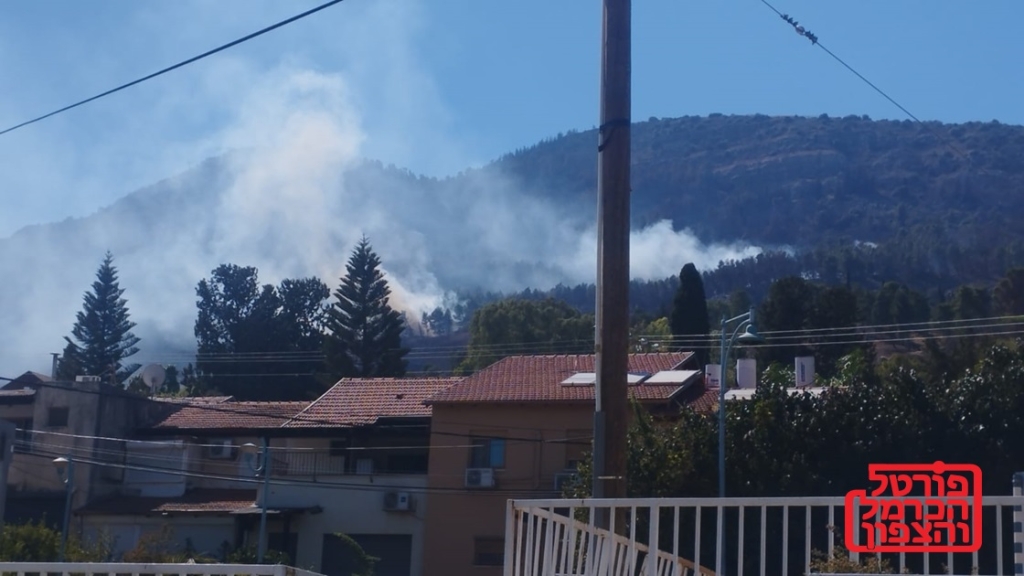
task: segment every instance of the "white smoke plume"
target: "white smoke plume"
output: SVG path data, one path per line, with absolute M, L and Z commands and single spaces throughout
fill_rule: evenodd
M 396 148 L 432 132 L 415 128 L 416 118 L 445 116 L 435 99 L 395 98 L 398 120 L 410 118 L 410 133 L 402 137 L 392 125 L 377 133 L 367 130 L 361 105 L 367 98 L 347 73 L 318 71 L 297 64 L 259 73 L 235 66 L 229 80 L 242 90 L 227 126 L 195 144 L 197 150 L 236 151 L 132 195 L 88 218 L 23 230 L 0 243 L 0 276 L 6 280 L 0 301 L 0 376 L 29 370 L 49 371 L 49 353 L 60 351 L 105 250 L 112 250 L 142 349 L 135 361 L 185 362 L 194 349 L 195 285 L 221 263 L 258 266 L 261 282 L 274 284 L 285 278 L 317 275 L 334 290 L 355 242 L 365 233 L 382 260 L 393 291 L 392 302 L 414 318 L 450 300 L 452 290 L 472 286 L 504 291 L 595 281 L 596 245 L 592 214 L 580 214 L 518 190 L 515 181 L 488 170 L 473 170 L 445 183 L 366 168 L 363 162 L 370 140 L 397 137 Z M 672 276 L 688 261 L 706 270 L 722 260 L 757 254 L 758 247 L 702 244 L 695 236 L 665 220 L 632 234 L 632 276 L 650 279 Z M 413 88 L 429 93 L 429 79 L 423 78 L 409 50 L 398 40 L 378 69 L 396 91 L 406 90 L 402 78 L 409 78 Z M 420 143 L 434 154 L 463 154 L 441 138 Z

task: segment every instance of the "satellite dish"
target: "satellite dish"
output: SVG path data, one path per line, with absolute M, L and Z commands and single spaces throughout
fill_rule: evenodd
M 154 394 L 165 381 L 166 373 L 164 368 L 158 364 L 148 364 L 143 370 L 141 376 L 143 381 L 149 388 Z

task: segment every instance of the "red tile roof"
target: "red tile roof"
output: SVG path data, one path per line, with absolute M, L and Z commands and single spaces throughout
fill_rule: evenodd
M 225 401 L 217 403 L 189 403 L 178 408 L 151 428 L 162 430 L 237 430 L 279 427 L 309 405 L 309 401 L 291 402 L 239 402 Z
M 595 355 L 538 355 L 507 357 L 478 372 L 430 398 L 427 404 L 452 403 L 477 403 L 562 402 L 592 402 L 595 397 L 594 385 L 562 385 L 562 381 L 576 373 L 595 371 Z M 646 372 L 650 374 L 676 368 L 692 356 L 692 352 L 631 354 L 629 358 L 629 372 L 634 373 Z M 644 401 L 667 400 L 682 388 L 680 384 L 650 384 L 642 383 L 628 386 L 631 397 Z
M 707 387 L 702 379 L 690 386 L 674 399 L 681 404 L 685 405 L 698 412 L 711 412 L 717 409 L 719 401 L 719 389 Z
M 84 515 L 114 515 L 189 514 L 226 514 L 255 506 L 256 490 L 220 489 L 197 489 L 179 497 L 162 497 L 118 496 L 91 503 L 79 509 L 74 513 Z
M 431 409 L 423 403 L 428 398 L 448 388 L 463 379 L 450 377 L 430 378 L 347 378 L 341 380 L 322 396 L 288 422 L 284 427 L 326 427 L 372 425 L 382 418 L 407 417 L 430 417 Z

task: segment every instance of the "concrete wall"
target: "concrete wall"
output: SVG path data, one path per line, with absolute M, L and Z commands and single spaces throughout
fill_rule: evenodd
M 80 383 L 81 390 L 76 390 L 67 385 L 62 386 L 57 383 L 37 388 L 33 405 L 33 430 L 43 433 L 32 435 L 33 454 L 16 454 L 8 484 L 15 490 L 27 492 L 64 492 L 65 485 L 58 475 L 52 461 L 55 457 L 73 454 L 90 455 L 93 447 L 93 441 L 79 436 L 95 436 L 98 410 L 100 398 L 99 385 Z M 76 508 L 90 499 L 91 481 L 97 467 L 84 464 L 75 467 L 75 492 L 73 504 Z M 63 426 L 53 425 L 50 420 L 51 409 L 68 408 L 67 424 Z
M 189 451 L 187 446 L 182 440 L 165 442 L 158 444 L 151 442 L 126 442 L 126 463 L 138 469 L 129 469 L 124 471 L 123 493 L 144 496 L 158 496 L 171 497 L 184 495 L 189 477 L 179 474 L 156 472 L 144 468 L 168 468 L 180 471 L 189 471 Z
M 58 457 L 78 458 L 75 467 L 73 508 L 77 508 L 94 499 L 113 494 L 120 490 L 125 471 L 116 467 L 91 465 L 88 460 L 119 460 L 119 455 L 126 453 L 125 441 L 102 439 L 127 437 L 138 425 L 158 416 L 171 407 L 126 393 L 123 389 L 100 383 L 71 383 L 52 382 L 33 386 L 35 393 L 31 405 L 5 407 L 6 413 L 21 418 L 31 417 L 33 431 L 22 440 L 29 440 L 28 450 L 14 455 L 8 484 L 15 494 L 33 498 L 41 494 L 63 494 L 66 487 L 53 465 L 53 460 Z M 53 409 L 67 409 L 67 422 L 63 426 L 52 422 Z
M 5 511 L 5 507 L 7 492 L 7 480 L 13 457 L 12 448 L 16 427 L 13 423 L 4 420 L 0 420 L 0 528 L 2 528 Z
M 23 421 L 34 417 L 34 406 L 32 402 L 20 402 L 21 398 L 15 397 L 16 403 L 12 402 L 8 403 L 0 403 L 0 419 L 17 422 Z
M 588 440 L 577 440 L 571 444 L 564 439 L 592 435 L 593 405 L 581 403 L 543 406 L 495 405 L 434 405 L 428 487 L 433 490 L 425 524 L 427 534 L 424 561 L 424 576 L 442 576 L 450 574 L 501 575 L 502 567 L 473 566 L 475 538 L 504 538 L 506 502 L 511 498 L 549 498 L 559 495 L 554 489 L 554 475 L 567 469 L 569 460 L 578 460 L 584 451 L 589 451 Z M 465 488 L 464 475 L 470 459 L 469 439 L 475 436 L 506 437 L 505 469 L 495 470 L 496 490 Z

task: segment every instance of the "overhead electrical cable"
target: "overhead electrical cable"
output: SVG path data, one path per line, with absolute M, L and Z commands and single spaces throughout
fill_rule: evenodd
M 948 136 L 940 133 L 924 122 L 880 88 L 869 80 L 845 61 L 821 43 L 816 35 L 809 30 L 800 25 L 798 21 L 780 11 L 767 0 L 759 0 L 766 6 L 774 12 L 781 18 L 792 26 L 797 33 L 807 38 L 816 46 L 820 48 L 827 54 L 855 75 L 861 80 L 907 115 L 907 116 L 928 129 L 945 141 L 947 145 L 959 155 L 969 162 L 970 158 L 967 153 L 953 143 Z
M 274 24 L 218 47 L 148 75 L 51 112 L 0 131 L 0 135 L 10 132 L 91 102 L 154 78 L 250 40 L 281 27 L 306 17 L 343 1 L 344 0 L 332 0 L 292 17 Z

